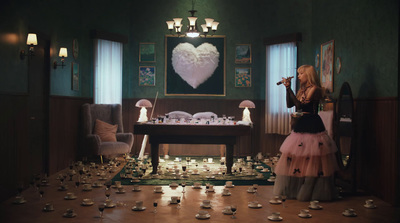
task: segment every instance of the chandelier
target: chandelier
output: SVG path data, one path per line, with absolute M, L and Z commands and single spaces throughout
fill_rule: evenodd
M 184 36 L 195 38 L 195 37 L 199 37 L 201 34 L 197 26 L 197 18 L 195 14 L 198 10 L 194 10 L 195 0 L 192 0 L 192 10 L 190 10 L 191 15 L 192 16 L 188 17 L 189 23 L 186 33 L 182 31 L 183 24 L 182 23 L 182 18 L 173 18 L 173 21 L 166 21 L 168 28 L 169 32 L 175 31 L 175 33 L 179 36 L 183 35 Z M 201 25 L 203 32 L 204 37 L 206 37 L 210 30 L 214 33 L 216 32 L 219 22 L 214 21 L 214 19 L 210 18 L 205 18 L 205 24 Z

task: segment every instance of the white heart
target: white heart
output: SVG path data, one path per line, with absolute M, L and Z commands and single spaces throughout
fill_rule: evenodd
M 218 67 L 219 59 L 219 53 L 216 47 L 209 43 L 204 43 L 196 48 L 191 44 L 186 42 L 178 44 L 172 51 L 172 65 L 176 73 L 185 81 L 191 86 L 195 89 L 213 75 L 214 71 Z

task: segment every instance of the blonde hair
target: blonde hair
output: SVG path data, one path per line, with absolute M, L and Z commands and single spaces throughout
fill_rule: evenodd
M 316 72 L 316 71 L 313 66 L 309 65 L 301 65 L 297 70 L 298 73 L 302 73 L 306 74 L 308 82 L 320 88 L 321 86 L 319 78 Z

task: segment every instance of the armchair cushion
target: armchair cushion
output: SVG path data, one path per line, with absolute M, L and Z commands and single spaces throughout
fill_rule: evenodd
M 102 142 L 115 142 L 117 141 L 116 136 L 118 125 L 112 125 L 97 119 L 96 120 L 94 134 L 99 135 L 100 138 Z

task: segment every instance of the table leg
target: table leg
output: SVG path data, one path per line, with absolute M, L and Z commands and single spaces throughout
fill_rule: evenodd
M 151 151 L 152 163 L 153 169 L 152 174 L 156 174 L 158 169 L 159 159 L 159 144 L 157 143 L 152 143 L 151 146 Z
M 233 152 L 234 146 L 230 144 L 226 144 L 226 163 L 227 171 L 226 173 L 228 174 L 232 174 L 233 158 Z

